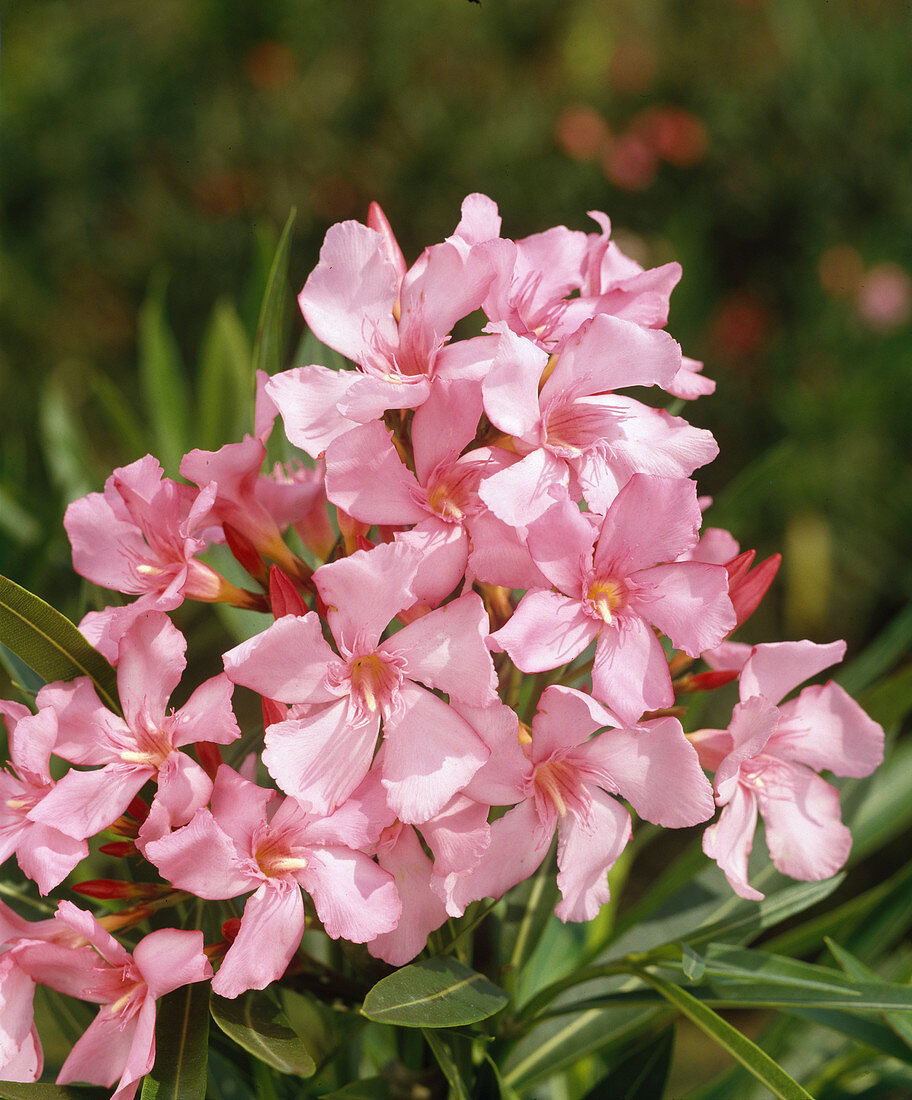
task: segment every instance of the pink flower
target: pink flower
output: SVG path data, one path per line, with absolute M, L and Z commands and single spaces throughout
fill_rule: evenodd
M 203 951 L 203 932 L 163 929 L 146 935 L 131 955 L 88 913 L 63 900 L 55 916 L 76 934 L 69 944 L 26 942 L 13 950 L 16 962 L 32 979 L 58 991 L 103 1006 L 89 1028 L 76 1043 L 57 1077 L 58 1085 L 79 1081 L 108 1087 L 117 1086 L 110 1100 L 131 1100 L 142 1077 L 152 1069 L 155 1058 L 156 1000 L 173 990 L 212 977 L 212 969 Z M 81 941 L 95 949 L 87 956 L 72 949 Z
M 382 720 L 386 753 L 383 779 L 391 804 L 401 819 L 415 824 L 432 816 L 470 780 L 489 753 L 467 722 L 433 692 L 438 690 L 477 706 L 493 700 L 496 680 L 484 638 L 489 624 L 480 598 L 471 592 L 418 619 L 381 643 L 380 638 L 391 618 L 417 601 L 413 585 L 419 561 L 414 549 L 404 544 L 385 544 L 319 568 L 313 575 L 339 655 L 324 640 L 317 615 L 285 616 L 261 634 L 225 654 L 225 667 L 232 680 L 280 702 L 301 704 L 292 718 L 268 727 L 263 759 L 278 785 L 314 812 L 327 813 L 353 791 L 370 768 Z
M 674 698 L 666 657 L 652 626 L 667 634 L 674 646 L 693 656 L 719 643 L 735 625 L 735 616 L 727 591 L 727 576 L 724 566 L 675 560 L 696 544 L 701 518 L 695 486 L 692 481 L 635 474 L 619 493 L 596 531 L 591 519 L 568 500 L 545 513 L 529 533 L 533 560 L 559 591 L 531 590 L 524 596 L 509 622 L 490 637 L 524 673 L 555 668 L 573 659 L 598 638 L 592 675 L 593 694 L 627 723 L 636 722 L 645 711 L 671 706 Z
M 232 685 L 224 673 L 210 679 L 197 688 L 183 707 L 168 714 L 168 702 L 184 671 L 186 641 L 164 613 L 152 610 L 139 616 L 120 642 L 117 681 L 124 717 L 113 714 L 100 701 L 88 677 L 44 686 L 39 694 L 39 705 L 55 709 L 60 730 L 54 753 L 75 764 L 100 766 L 91 771 L 70 771 L 28 814 L 30 820 L 52 825 L 77 840 L 94 835 L 116 820 L 147 781 L 157 778 L 158 796 L 172 820 L 186 819 L 208 796 L 212 784 L 200 766 L 179 748 L 200 741 L 228 744 L 241 734 L 231 708 Z
M 14 770 L 0 771 L 0 864 L 16 852 L 20 868 L 37 883 L 42 895 L 60 883 L 89 852 L 85 840 L 72 838 L 50 823 L 40 823 L 29 818 L 28 813 L 52 791 L 54 784 L 49 768 L 50 755 L 57 736 L 57 713 L 48 706 L 33 716 L 25 706 L 0 700 L 0 713 L 6 717 L 11 760 Z
M 767 846 L 777 870 L 801 881 L 815 881 L 834 875 L 844 863 L 851 847 L 851 835 L 840 819 L 839 792 L 815 773 L 825 768 L 840 776 L 867 776 L 880 764 L 883 754 L 883 730 L 835 683 L 805 688 L 797 697 L 777 706 L 799 683 L 843 658 L 845 642 L 820 645 L 805 641 L 756 645 L 740 673 L 740 698 L 727 731 L 705 730 L 692 735 L 705 766 L 715 766 L 716 803 L 724 808 L 720 817 L 704 834 L 703 850 L 719 864 L 737 895 L 755 900 L 764 896 L 747 883 L 747 866 L 758 811 L 765 821 Z
M 146 846 L 146 855 L 175 886 L 207 899 L 231 898 L 255 890 L 246 903 L 239 932 L 227 953 L 212 984 L 215 992 L 230 999 L 251 988 L 261 989 L 281 976 L 299 945 L 305 927 L 301 887 L 310 894 L 327 935 L 361 943 L 395 927 L 402 909 L 391 877 L 355 847 L 376 839 L 370 819 L 361 820 L 343 808 L 325 819 L 308 814 L 291 798 L 277 800 L 276 792 L 259 788 L 223 765 L 218 772 L 211 800 L 212 810 L 200 809 L 187 825 Z
M 535 871 L 550 847 L 554 832 L 558 831 L 558 884 L 563 898 L 555 912 L 563 920 L 591 920 L 610 896 L 606 876 L 630 837 L 630 816 L 613 795 L 628 799 L 642 818 L 664 826 L 683 827 L 703 821 L 712 814 L 712 795 L 696 755 L 675 718 L 653 719 L 631 729 L 612 728 L 593 736 L 601 728 L 618 726 L 614 717 L 584 693 L 553 685 L 542 694 L 523 767 L 502 758 L 513 774 L 515 808 L 492 824 L 490 845 L 473 871 L 447 877 L 448 908 L 452 915 L 460 915 L 470 901 L 486 896 L 497 897 Z

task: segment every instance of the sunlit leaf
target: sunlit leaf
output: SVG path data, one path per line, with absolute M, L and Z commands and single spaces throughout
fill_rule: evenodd
M 448 956 L 423 961 L 403 967 L 376 984 L 365 998 L 362 1011 L 366 1017 L 377 1022 L 410 1027 L 445 1027 L 462 1025 L 485 1019 L 502 1009 L 509 1001 L 508 995 L 480 974 Z
M 146 412 L 151 425 L 155 453 L 169 477 L 177 475 L 182 457 L 191 444 L 189 424 L 190 403 L 185 374 L 176 342 L 166 318 L 165 307 L 165 280 L 158 276 L 152 283 L 139 315 L 139 378 Z
M 809 1093 L 759 1047 L 711 1009 L 680 987 L 653 973 L 644 970 L 639 972 L 640 977 L 654 987 L 666 1000 L 717 1044 L 739 1062 L 780 1100 L 814 1100 Z
M 307 1077 L 315 1072 L 316 1066 L 304 1043 L 290 1025 L 283 1011 L 265 994 L 255 991 L 250 991 L 235 999 L 220 998 L 213 993 L 210 998 L 210 1012 L 218 1027 L 240 1046 L 262 1062 L 282 1072 Z
M 260 311 L 253 353 L 254 370 L 263 370 L 271 375 L 282 368 L 283 340 L 283 323 L 286 304 L 286 284 L 292 236 L 297 211 L 293 208 L 288 217 L 273 258 Z
M 46 682 L 73 679 L 80 676 L 90 676 L 100 697 L 111 710 L 119 712 L 115 672 L 105 658 L 90 645 L 72 622 L 44 601 L 7 578 L 0 576 L 0 640 Z
M 209 988 L 207 983 L 193 983 L 167 994 L 158 1004 L 155 1033 L 155 1063 L 152 1070 L 144 1079 L 141 1100 L 204 1100 L 206 1094 L 209 1021 Z

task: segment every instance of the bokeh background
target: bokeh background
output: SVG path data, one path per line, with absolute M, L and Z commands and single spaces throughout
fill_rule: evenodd
M 506 235 L 517 237 L 560 223 L 593 231 L 586 210 L 607 211 L 623 248 L 647 266 L 678 259 L 685 274 L 672 299 L 670 331 L 718 383 L 718 393 L 687 408 L 688 419 L 715 432 L 722 455 L 698 477 L 715 501 L 709 519 L 764 555 L 783 550 L 784 567 L 766 605 L 745 630 L 746 640 L 845 637 L 856 655 L 902 615 L 912 595 L 912 326 L 912 8 L 904 0 L 361 0 L 3 0 L 0 58 L 0 571 L 79 619 L 90 597 L 73 574 L 61 521 L 67 501 L 101 487 L 111 469 L 153 451 L 174 475 L 179 445 L 216 447 L 242 433 L 247 409 L 239 383 L 237 417 L 216 410 L 211 379 L 244 375 L 269 264 L 291 207 L 297 210 L 289 274 L 288 365 L 302 333 L 291 304 L 332 221 L 365 217 L 370 200 L 381 202 L 409 259 L 453 231 L 465 194 L 482 190 L 499 202 Z M 152 360 L 177 370 L 176 400 L 163 421 L 153 400 Z M 866 872 L 869 884 L 886 873 L 884 860 Z

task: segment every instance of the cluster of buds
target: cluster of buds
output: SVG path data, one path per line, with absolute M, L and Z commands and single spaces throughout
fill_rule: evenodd
M 161 884 L 76 882 L 82 896 L 125 900 L 126 908 L 99 921 L 70 901 L 37 925 L 0 908 L 0 1078 L 36 1080 L 42 1056 L 30 1009 L 35 981 L 104 1006 L 57 1078 L 113 1086 L 127 1100 L 153 1062 L 155 998 L 187 982 L 209 980 L 222 998 L 269 986 L 293 964 L 307 920 L 397 966 L 421 953 L 431 932 L 481 898 L 498 898 L 541 866 L 557 832 L 558 918 L 588 921 L 609 898 L 608 874 L 631 836 L 631 815 L 674 829 L 710 821 L 703 844 L 741 897 L 759 898 L 746 873 L 759 808 L 774 865 L 799 880 L 828 878 L 844 863 L 851 840 L 839 817 L 838 794 L 818 773 L 865 776 L 881 761 L 883 731 L 833 682 L 782 698 L 842 657 L 844 646 L 794 642 L 748 647 L 728 639 L 764 597 L 779 557 L 757 564 L 725 530 L 701 530 L 703 505 L 691 475 L 717 455 L 712 434 L 621 391 L 649 387 L 688 401 L 714 388 L 664 328 L 678 264 L 645 270 L 617 249 L 603 214 L 592 234 L 559 227 L 515 242 L 502 237 L 495 203 L 472 194 L 453 235 L 408 266 L 382 211 L 332 227 L 298 301 L 311 333 L 354 365 L 341 371 L 310 364 L 259 380 L 254 433 L 217 451 L 186 454 L 176 483 L 150 455 L 114 472 L 104 489 L 70 505 L 65 520 L 78 573 L 136 600 L 85 616 L 80 629 L 116 668 L 119 711 L 85 678 L 43 687 L 36 709 L 4 703 L 12 762 L 0 778 L 0 860 L 14 855 L 42 894 L 60 885 L 86 857 L 91 837 L 113 833 L 103 850 L 154 866 Z M 168 615 L 188 598 L 272 613 L 272 624 L 224 654 L 224 669 L 171 708 L 185 669 L 185 640 Z M 202 931 L 154 930 L 128 952 L 112 935 L 189 896 L 237 906 L 220 943 L 205 947 Z M 737 679 L 741 695 L 728 730 L 683 731 L 679 701 Z M 242 737 L 231 703 L 236 684 L 262 697 L 263 735 L 237 769 L 225 764 L 222 749 Z M 279 415 L 299 461 L 264 472 L 267 440 Z M 211 545 L 226 545 L 251 579 L 240 588 L 202 559 Z M 77 766 L 54 780 L 51 756 Z

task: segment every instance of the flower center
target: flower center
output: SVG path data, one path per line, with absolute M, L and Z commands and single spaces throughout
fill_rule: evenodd
M 402 680 L 402 672 L 394 663 L 386 661 L 379 653 L 372 653 L 354 658 L 349 667 L 352 699 L 357 709 L 366 714 L 372 714 L 383 708 L 389 708 Z
M 626 601 L 626 591 L 623 582 L 606 579 L 597 579 L 591 583 L 586 595 L 586 599 L 589 609 L 607 624 L 612 624 L 615 613 L 623 607 Z
M 269 878 L 283 877 L 304 869 L 308 862 L 302 847 L 289 843 L 287 837 L 273 831 L 267 827 L 255 841 L 254 859 L 261 872 Z

